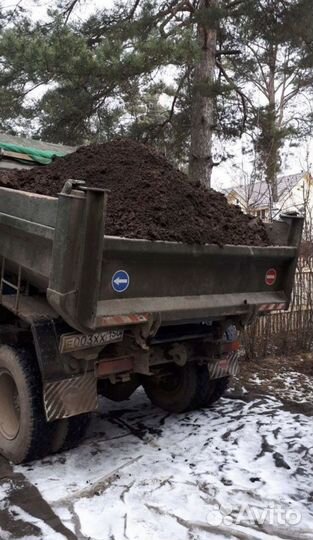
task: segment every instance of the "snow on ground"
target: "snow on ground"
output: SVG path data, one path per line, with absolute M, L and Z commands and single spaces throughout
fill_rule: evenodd
M 214 408 L 180 415 L 169 415 L 153 407 L 148 401 L 142 391 L 138 391 L 129 401 L 117 404 L 105 400 L 101 401 L 101 413 L 93 421 L 88 438 L 80 448 L 27 466 L 15 467 L 14 474 L 23 476 L 30 485 L 35 486 L 69 533 L 60 534 L 52 519 L 47 523 L 37 517 L 36 508 L 27 512 L 14 507 L 13 520 L 22 517 L 25 523 L 34 523 L 41 531 L 39 538 L 74 538 L 96 540 L 196 540 L 245 539 L 250 540 L 313 539 L 313 489 L 312 485 L 313 441 L 312 418 L 286 411 L 280 400 L 264 396 L 252 400 L 227 398 L 220 401 Z M 5 508 L 7 498 L 14 487 L 11 481 L 0 484 L 0 528 L 1 524 L 1 508 Z M 0 529 L 1 540 L 12 537 Z M 34 536 L 19 536 L 25 539 L 38 538 L 38 534 Z
M 268 380 L 261 379 L 259 375 L 256 374 L 250 378 L 250 383 L 256 387 L 259 386 L 264 386 L 265 381 L 266 382 L 268 394 L 273 395 L 274 394 L 284 399 L 287 397 L 296 403 L 304 403 L 309 401 L 313 404 L 313 396 L 312 377 L 292 371 L 287 371 L 283 372 L 274 373 Z M 301 380 L 301 385 L 299 384 Z

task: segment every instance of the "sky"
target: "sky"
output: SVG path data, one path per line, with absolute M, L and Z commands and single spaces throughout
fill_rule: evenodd
M 226 148 L 233 157 L 219 166 L 214 168 L 212 182 L 214 187 L 221 188 L 240 184 L 244 175 L 249 175 L 252 169 L 251 161 L 242 150 L 246 146 L 244 138 L 230 145 Z M 297 147 L 286 145 L 283 154 L 281 174 L 294 174 L 308 169 L 311 161 L 311 155 L 313 160 L 313 139 L 303 142 Z M 57 2 L 45 0 L 20 0 L 19 5 L 28 10 L 34 20 L 45 19 L 46 15 L 47 9 L 53 9 Z M 93 13 L 96 9 L 109 8 L 114 4 L 114 0 L 81 0 L 75 10 L 75 17 L 80 18 L 85 18 Z M 13 8 L 17 3 L 13 0 L 0 0 L 0 6 L 3 8 Z
M 46 18 L 47 9 L 52 9 L 56 6 L 57 2 L 53 1 L 43 0 L 21 0 L 20 2 L 13 0 L 0 0 L 0 6 L 4 8 L 10 8 L 14 7 L 18 3 L 22 7 L 30 11 L 34 20 L 38 20 Z M 79 3 L 75 10 L 75 16 L 78 17 L 84 17 L 84 18 L 95 11 L 95 9 L 106 8 L 111 8 L 115 0 L 84 0 Z

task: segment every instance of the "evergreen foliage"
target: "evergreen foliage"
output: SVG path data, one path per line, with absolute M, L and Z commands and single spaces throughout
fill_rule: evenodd
M 209 120 L 209 130 L 222 140 L 235 139 L 246 133 L 251 136 L 265 178 L 272 187 L 274 201 L 276 180 L 280 165 L 280 152 L 287 138 L 297 139 L 308 134 L 312 126 L 312 114 L 300 115 L 295 106 L 300 95 L 309 95 L 312 90 L 313 76 L 313 12 L 310 0 L 150 0 L 116 1 L 112 10 L 101 9 L 85 20 L 74 18 L 77 1 L 61 0 L 45 22 L 31 22 L 28 15 L 17 8 L 0 14 L 1 36 L 0 45 L 1 63 L 0 82 L 1 118 L 0 128 L 14 132 L 18 129 L 49 141 L 76 144 L 109 139 L 120 135 L 133 137 L 156 145 L 172 159 L 183 165 L 189 161 L 190 138 L 194 122 L 193 110 L 196 99 L 213 104 L 213 112 Z M 215 68 L 213 75 L 196 77 L 197 69 L 203 60 L 199 31 L 203 36 L 216 33 Z M 209 157 L 211 169 L 216 159 L 224 159 L 224 155 Z

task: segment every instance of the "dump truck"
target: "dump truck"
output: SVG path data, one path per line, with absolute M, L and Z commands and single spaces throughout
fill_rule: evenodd
M 210 406 L 224 394 L 230 377 L 237 374 L 240 351 L 240 332 L 257 317 L 270 311 L 288 309 L 295 273 L 304 219 L 295 215 L 283 215 L 280 221 L 267 225 L 271 247 L 199 245 L 106 236 L 105 229 L 108 194 L 106 190 L 87 187 L 84 183 L 69 179 L 58 197 L 49 197 L 4 187 L 0 188 L 0 255 L 1 267 L 0 290 L 0 453 L 13 462 L 20 463 L 76 446 L 84 437 L 92 412 L 97 410 L 99 394 L 116 401 L 126 400 L 141 385 L 153 404 L 173 413 Z

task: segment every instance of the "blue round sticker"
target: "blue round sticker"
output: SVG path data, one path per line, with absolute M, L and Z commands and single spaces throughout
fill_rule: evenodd
M 112 278 L 112 287 L 115 292 L 121 293 L 125 292 L 128 288 L 130 283 L 130 278 L 127 272 L 123 270 L 119 270 L 114 273 L 114 274 Z

